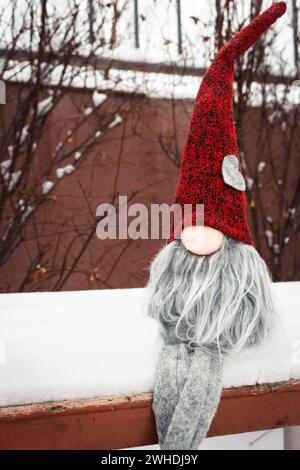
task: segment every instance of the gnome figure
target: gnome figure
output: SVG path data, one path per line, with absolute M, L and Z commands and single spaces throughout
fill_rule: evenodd
M 159 320 L 165 341 L 158 365 L 153 404 L 159 442 L 162 449 L 197 449 L 208 430 L 219 403 L 222 386 L 222 367 L 224 355 L 261 343 L 267 336 L 275 322 L 277 314 L 270 287 L 271 282 L 266 265 L 253 246 L 246 218 L 245 193 L 245 181 L 242 174 L 238 151 L 236 132 L 233 120 L 233 81 L 235 60 L 252 46 L 255 42 L 287 9 L 284 1 L 273 5 L 235 35 L 216 56 L 203 78 L 196 100 L 188 137 L 183 156 L 175 202 L 183 209 L 186 204 L 192 204 L 193 210 L 190 226 L 184 228 L 178 238 L 173 228 L 168 244 L 164 246 L 152 263 L 146 301 L 147 314 Z M 198 204 L 204 205 L 204 223 L 202 227 L 196 225 Z

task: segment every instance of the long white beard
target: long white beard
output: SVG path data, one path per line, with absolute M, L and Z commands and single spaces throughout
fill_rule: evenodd
M 271 328 L 279 318 L 271 290 L 271 282 L 267 267 L 255 249 L 248 245 L 227 238 L 222 249 L 210 256 L 198 256 L 188 252 L 179 239 L 167 245 L 158 253 L 151 266 L 149 283 L 146 289 L 146 308 L 147 314 L 161 321 L 168 336 L 168 342 L 182 341 L 188 342 L 191 348 L 200 346 L 218 348 L 220 353 L 224 353 L 241 350 L 243 347 L 257 344 L 263 341 Z

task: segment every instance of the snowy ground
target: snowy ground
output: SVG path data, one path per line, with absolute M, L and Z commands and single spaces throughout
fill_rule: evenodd
M 0 406 L 106 395 L 136 393 L 151 391 L 153 387 L 157 360 L 162 343 L 156 321 L 141 316 L 141 303 L 142 289 L 21 294 L 1 294 L 0 299 Z M 226 387 L 287 380 L 291 378 L 300 378 L 300 282 L 274 284 L 274 289 L 280 300 L 282 313 L 288 327 L 276 331 L 266 344 L 257 348 L 253 348 L 228 358 L 225 364 L 224 383 Z

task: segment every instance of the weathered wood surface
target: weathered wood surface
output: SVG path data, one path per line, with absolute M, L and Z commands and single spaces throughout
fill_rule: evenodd
M 134 396 L 109 397 L 46 403 L 0 408 L 0 449 L 110 449 L 149 445 L 157 442 L 155 427 L 155 422 L 152 410 L 152 394 L 143 394 Z M 282 427 L 300 425 L 300 381 L 291 381 L 274 384 L 269 384 L 250 387 L 231 388 L 223 390 L 222 397 L 215 417 L 212 423 L 208 436 L 224 435 Z

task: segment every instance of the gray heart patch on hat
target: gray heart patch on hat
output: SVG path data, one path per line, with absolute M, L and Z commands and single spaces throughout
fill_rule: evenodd
M 245 180 L 239 169 L 239 162 L 238 158 L 234 155 L 228 155 L 224 157 L 222 164 L 222 171 L 224 182 L 230 186 L 240 191 L 245 191 L 246 187 Z

